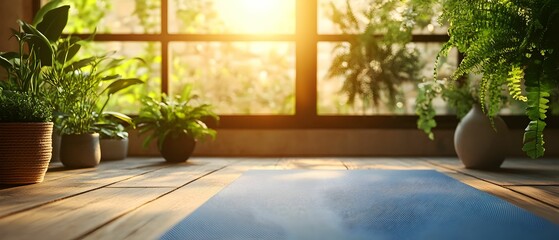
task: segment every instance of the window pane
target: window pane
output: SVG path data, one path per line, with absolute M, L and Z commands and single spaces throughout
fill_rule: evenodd
M 295 31 L 295 0 L 169 0 L 169 32 L 174 33 L 187 33 L 210 34 L 224 33 L 247 34 L 293 34 Z
M 397 21 L 399 27 L 401 22 L 409 8 L 402 2 L 379 0 L 318 0 L 318 30 L 319 34 L 343 34 L 341 33 L 355 34 L 362 33 L 368 24 L 372 24 L 378 26 L 386 27 L 388 21 Z M 435 6 L 432 12 L 420 15 L 423 17 L 413 22 L 409 21 L 404 23 L 415 24 L 413 34 L 446 34 L 447 28 L 441 25 L 436 21 L 440 13 L 440 6 Z M 352 23 L 349 20 L 350 12 L 352 13 L 357 23 Z M 348 12 L 348 8 L 346 2 L 348 2 L 352 10 Z M 342 14 L 334 18 L 335 12 Z M 382 5 L 380 4 L 393 4 L 393 6 Z M 386 14 L 386 18 L 381 17 L 382 14 Z
M 295 64 L 295 47 L 293 43 L 263 42 L 172 42 L 169 47 L 170 55 L 170 94 L 180 94 L 186 84 L 192 84 L 194 94 L 198 95 L 202 101 L 213 104 L 219 114 L 294 114 Z
M 113 70 L 107 73 L 108 75 L 119 74 L 124 78 L 138 78 L 144 81 L 146 84 L 133 86 L 117 93 L 111 98 L 107 106 L 107 111 L 116 111 L 128 114 L 137 114 L 139 111 L 141 97 L 151 93 L 152 94 L 161 92 L 161 48 L 160 43 L 150 42 L 91 42 L 80 49 L 80 53 L 74 60 L 92 56 L 98 56 L 108 54 L 112 58 L 122 58 L 129 59 Z M 143 60 L 135 59 L 139 58 Z
M 333 77 L 329 77 L 328 72 L 337 55 L 343 54 L 344 46 L 348 46 L 348 42 L 337 43 L 323 42 L 318 44 L 318 71 L 317 75 L 318 83 L 318 115 L 368 115 L 399 114 L 414 115 L 415 100 L 417 93 L 417 84 L 421 82 L 423 78 L 432 78 L 435 58 L 442 45 L 439 43 L 411 43 L 406 47 L 418 50 L 419 56 L 419 62 L 420 70 L 418 79 L 412 81 L 408 81 L 395 85 L 397 100 L 394 104 L 390 104 L 386 97 L 388 92 L 387 87 L 382 84 L 380 94 L 382 97 L 378 106 L 372 105 L 370 100 L 363 100 L 358 97 L 355 98 L 354 104 L 348 104 L 348 94 L 342 90 L 346 77 L 346 73 L 349 77 L 349 72 L 339 75 Z M 456 67 L 457 61 L 457 52 L 452 50 L 447 59 L 442 60 L 439 72 L 438 79 L 448 78 Z M 436 99 L 433 104 L 438 114 L 442 114 L 449 113 L 446 105 L 442 99 Z M 405 69 L 410 65 L 405 63 L 399 67 Z M 344 65 L 351 64 L 347 62 L 340 62 L 339 64 Z
M 161 17 L 160 10 L 161 4 L 160 0 L 64 0 L 63 5 L 70 5 L 70 14 L 68 23 L 64 31 L 67 33 L 93 33 L 97 27 L 96 33 L 134 33 L 138 34 L 145 33 L 157 33 L 161 32 Z M 43 3 L 49 2 L 42 0 Z

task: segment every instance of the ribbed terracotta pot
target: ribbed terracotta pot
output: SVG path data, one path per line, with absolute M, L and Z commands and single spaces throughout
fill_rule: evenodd
M 127 138 L 123 139 L 100 139 L 101 156 L 101 160 L 104 161 L 122 160 L 126 158 L 127 156 L 128 148 L 128 144 L 129 142 Z
M 196 140 L 191 136 L 185 133 L 182 132 L 178 133 L 174 133 L 168 134 L 166 138 L 162 140 L 163 142 L 159 150 L 164 159 L 168 162 L 185 162 L 192 154 L 194 150 L 196 144 Z M 159 138 L 158 141 L 161 141 Z
M 52 151 L 52 140 L 53 122 L 46 123 L 0 123 L 0 184 L 23 184 L 38 183 L 43 181 L 50 162 Z
M 62 135 L 60 150 L 60 160 L 64 166 L 71 168 L 85 168 L 96 167 L 99 163 L 101 158 L 101 154 L 99 140 L 99 134 L 95 133 L 91 134 L 69 135 Z
M 508 128 L 502 118 L 498 117 L 493 119 L 495 128 L 492 127 L 490 119 L 484 114 L 480 107 L 476 103 L 465 117 L 461 120 L 456 129 L 454 137 L 454 144 L 456 153 L 466 168 L 479 169 L 495 169 L 500 167 L 506 157 Z

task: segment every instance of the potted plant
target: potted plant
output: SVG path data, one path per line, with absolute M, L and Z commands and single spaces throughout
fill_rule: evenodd
M 143 81 L 133 78 L 121 78 L 121 76 L 107 73 L 108 70 L 113 68 L 123 61 L 123 59 L 111 59 L 105 56 L 82 59 L 67 63 L 61 62 L 56 64 L 45 73 L 47 81 L 56 88 L 51 98 L 56 109 L 62 137 L 60 149 L 60 160 L 65 166 L 74 168 L 89 167 L 94 167 L 98 165 L 101 159 L 101 150 L 99 140 L 99 125 L 104 117 L 109 115 L 120 119 L 127 118 L 118 113 L 104 112 L 105 108 L 112 95 L 130 86 L 143 83 Z M 99 85 L 111 81 L 109 85 L 99 90 Z M 106 95 L 104 102 L 99 101 Z
M 96 131 L 100 134 L 101 161 L 114 160 L 121 160 L 126 158 L 128 150 L 128 135 L 127 128 L 134 127 L 133 121 L 129 116 L 116 112 L 104 112 L 100 121 L 95 124 Z
M 453 109 L 460 121 L 456 129 L 454 136 L 454 145 L 456 153 L 466 168 L 483 169 L 492 169 L 500 167 L 506 156 L 508 127 L 504 121 L 498 115 L 492 118 L 488 118 L 482 110 L 482 106 L 477 99 L 471 89 L 476 89 L 474 81 L 470 78 L 466 78 L 459 82 L 453 82 L 438 80 L 433 80 L 422 83 L 418 86 L 419 91 L 416 100 L 416 112 L 419 117 L 416 125 L 421 129 L 433 140 L 434 136 L 432 129 L 437 125 L 434 118 L 436 114 L 433 104 L 433 100 L 438 97 L 442 97 L 450 109 Z M 504 105 L 507 99 L 502 96 L 500 106 Z
M 18 21 L 20 28 L 14 35 L 19 44 L 18 52 L 0 53 L 0 64 L 6 71 L 6 79 L 0 80 L 0 184 L 25 184 L 42 182 L 50 161 L 52 149 L 52 133 L 53 129 L 52 116 L 52 108 L 47 104 L 44 89 L 44 80 L 42 76 L 42 69 L 52 64 L 54 56 L 51 43 L 58 39 L 62 31 L 60 24 L 66 21 L 68 5 L 56 8 L 50 5 L 41 9 L 35 17 L 35 26 L 23 21 Z
M 441 50 L 439 55 L 444 56 L 451 48 L 456 47 L 465 56 L 450 80 L 456 80 L 468 73 L 478 73 L 483 75 L 477 91 L 477 97 L 482 104 L 482 108 L 489 117 L 497 116 L 503 88 L 507 88 L 510 95 L 514 100 L 526 102 L 526 115 L 530 120 L 524 134 L 524 144 L 523 149 L 530 158 L 537 158 L 543 156 L 545 151 L 544 146 L 543 134 L 546 124 L 545 120 L 548 114 L 551 92 L 558 87 L 559 71 L 559 42 L 557 38 L 559 34 L 559 1 L 553 0 L 521 1 L 451 0 L 444 0 L 441 21 L 448 23 L 450 39 Z
M 189 158 L 194 150 L 197 140 L 201 140 L 207 136 L 214 138 L 216 134 L 215 130 L 208 128 L 202 120 L 208 118 L 218 120 L 218 116 L 211 110 L 211 105 L 205 104 L 196 104 L 192 102 L 196 97 L 191 95 L 190 87 L 187 87 L 181 96 L 170 97 L 164 94 L 157 98 L 147 96 L 142 99 L 142 107 L 139 115 L 135 122 L 140 134 L 149 133 L 144 141 L 144 147 L 148 146 L 154 139 L 157 139 L 157 147 L 164 159 L 169 162 L 184 162 Z

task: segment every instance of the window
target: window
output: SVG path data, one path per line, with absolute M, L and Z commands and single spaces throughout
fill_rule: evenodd
M 413 109 L 416 84 L 410 82 L 397 86 L 405 92 L 394 105 L 382 104 L 373 108 L 364 101 L 357 100 L 354 105 L 347 105 L 347 96 L 341 90 L 344 81 L 343 77 L 328 77 L 327 73 L 337 51 L 357 36 L 362 29 L 352 31 L 340 31 L 332 21 L 330 1 L 337 8 L 344 9 L 347 0 L 71 0 L 65 2 L 72 6 L 70 20 L 65 32 L 87 37 L 96 29 L 95 39 L 84 55 L 115 51 L 116 56 L 139 57 L 146 61 L 132 61 L 120 67 L 127 74 L 147 79 L 147 85 L 133 88 L 111 103 L 111 108 L 133 114 L 137 112 L 139 95 L 160 92 L 179 94 L 186 84 L 192 84 L 194 92 L 204 101 L 214 105 L 221 118 L 220 128 L 358 128 L 381 127 L 414 128 L 416 119 Z M 433 59 L 441 45 L 447 38 L 444 27 L 438 26 L 434 20 L 427 27 L 415 29 L 410 49 L 416 51 L 423 65 L 420 71 L 422 77 L 432 76 Z M 371 7 L 365 0 L 349 0 L 355 12 L 359 13 Z M 455 67 L 458 59 L 457 53 L 452 53 L 446 61 L 448 69 Z M 368 21 L 363 15 L 356 15 L 358 21 Z M 446 108 L 441 103 L 440 114 L 446 113 Z M 45 1 L 36 1 L 36 8 Z M 448 123 L 454 126 L 455 120 Z

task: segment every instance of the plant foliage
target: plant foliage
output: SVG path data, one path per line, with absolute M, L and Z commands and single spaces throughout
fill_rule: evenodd
M 181 96 L 175 96 L 171 97 L 164 94 L 157 98 L 148 96 L 142 99 L 143 104 L 138 117 L 135 121 L 140 134 L 149 133 L 144 142 L 144 147 L 157 138 L 158 144 L 159 149 L 168 135 L 175 135 L 179 133 L 185 133 L 200 141 L 204 136 L 209 136 L 215 139 L 216 131 L 207 127 L 203 120 L 208 118 L 218 120 L 218 116 L 212 111 L 212 106 L 208 104 L 197 104 L 192 102 L 197 98 L 191 94 L 191 88 L 187 87 Z
M 433 14 L 430 1 L 424 0 L 392 0 L 388 1 L 382 0 L 370 0 L 368 5 L 371 7 L 361 12 L 355 11 L 349 0 L 345 0 L 345 8 L 340 8 L 331 2 L 329 6 L 331 11 L 330 18 L 337 28 L 345 34 L 361 33 L 348 41 L 337 44 L 333 50 L 334 58 L 328 70 L 328 77 L 331 78 L 340 76 L 344 78 L 344 83 L 341 91 L 348 95 L 348 104 L 353 104 L 357 98 L 361 99 L 367 106 L 378 107 L 381 103 L 395 110 L 398 102 L 404 103 L 401 83 L 414 81 L 420 79 L 419 75 L 423 65 L 419 59 L 419 52 L 408 44 L 412 38 L 412 30 L 415 25 L 426 26 Z M 358 17 L 367 21 L 359 21 Z
M 44 102 L 38 99 L 33 97 L 29 94 L 24 92 L 19 92 L 3 91 L 0 87 L 0 122 L 50 122 L 52 118 L 52 108 Z
M 34 19 L 33 24 L 18 20 L 19 30 L 12 30 L 14 34 L 14 38 L 18 41 L 18 52 L 12 52 L 0 53 L 0 64 L 6 71 L 5 79 L 1 79 L 0 86 L 3 90 L 1 102 L 3 109 L 1 109 L 4 120 L 9 121 L 46 121 L 50 121 L 51 117 L 44 114 L 52 114 L 52 109 L 45 103 L 47 96 L 45 89 L 45 82 L 43 74 L 43 69 L 52 66 L 55 57 L 53 45 L 58 40 L 67 21 L 68 11 L 68 6 L 58 6 L 60 1 L 54 1 L 41 8 Z M 21 111 L 15 111 L 17 106 L 21 106 Z
M 469 73 L 482 73 L 483 77 L 479 85 L 479 102 L 487 104 L 486 113 L 491 117 L 497 114 L 501 101 L 499 101 L 503 88 L 507 86 L 509 94 L 516 100 L 527 102 L 526 114 L 530 120 L 525 132 L 523 149 L 531 158 L 543 157 L 544 151 L 543 133 L 551 91 L 558 87 L 559 71 L 559 17 L 559 1 L 553 0 L 499 0 L 495 1 L 479 0 L 444 0 L 441 21 L 449 23 L 449 31 L 450 39 L 441 51 L 441 56 L 452 47 L 456 47 L 465 57 L 451 79 L 455 80 Z

